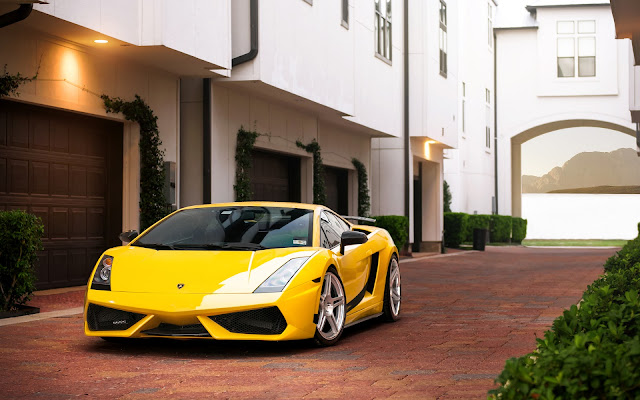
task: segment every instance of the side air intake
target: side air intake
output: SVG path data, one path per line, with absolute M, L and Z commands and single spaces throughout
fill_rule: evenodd
M 93 304 L 89 304 L 87 312 L 87 321 L 90 331 L 120 331 L 128 329 L 145 317 L 145 315 L 136 313 L 119 310 Z
M 247 311 L 211 316 L 210 318 L 215 322 L 230 332 L 234 333 L 251 334 L 256 334 L 273 335 L 280 334 L 286 329 L 287 325 L 286 320 L 278 308 L 272 307 Z

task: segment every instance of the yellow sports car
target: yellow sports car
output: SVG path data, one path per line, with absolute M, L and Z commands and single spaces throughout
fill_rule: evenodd
M 164 218 L 138 236 L 136 231 L 125 232 L 119 236 L 127 245 L 109 249 L 99 258 L 88 284 L 84 314 L 86 335 L 110 338 L 141 338 L 146 337 L 201 338 L 224 340 L 263 340 L 274 341 L 313 338 L 318 345 L 331 345 L 337 342 L 346 327 L 377 316 L 393 322 L 399 318 L 401 299 L 401 284 L 397 249 L 387 231 L 373 226 L 353 225 L 324 206 L 273 202 L 248 202 L 194 206 L 181 209 Z

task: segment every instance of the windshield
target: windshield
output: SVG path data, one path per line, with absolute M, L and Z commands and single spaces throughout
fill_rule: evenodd
M 272 248 L 312 246 L 312 230 L 313 210 L 278 207 L 233 206 L 231 207 L 206 207 L 182 210 L 163 221 L 139 238 L 131 245 L 165 250 L 184 249 L 240 250 L 256 250 Z

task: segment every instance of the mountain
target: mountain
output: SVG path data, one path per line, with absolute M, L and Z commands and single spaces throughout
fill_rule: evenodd
M 585 152 L 577 154 L 569 160 L 561 167 L 556 167 L 541 177 L 522 175 L 522 193 L 533 193 L 564 192 L 579 188 L 581 193 L 596 193 L 600 190 L 588 191 L 588 188 L 594 188 L 604 186 L 640 186 L 640 159 L 634 149 L 624 148 L 609 152 Z

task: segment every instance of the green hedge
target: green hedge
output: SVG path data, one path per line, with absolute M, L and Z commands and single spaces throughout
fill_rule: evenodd
M 512 216 L 491 215 L 490 238 L 491 242 L 495 242 L 506 243 L 510 242 L 511 237 L 512 223 Z
M 34 284 L 36 279 L 34 268 L 37 260 L 37 252 L 42 249 L 41 239 L 44 229 L 40 219 L 23 211 L 0 211 L 0 311 L 7 311 L 27 302 L 35 288 Z
M 602 399 L 606 398 L 631 399 L 640 397 L 640 237 L 631 241 L 617 254 L 609 259 L 606 264 L 607 272 L 586 289 L 579 307 L 574 305 L 555 320 L 550 330 L 546 332 L 543 339 L 538 339 L 536 351 L 522 357 L 508 360 L 503 371 L 496 381 L 501 386 L 489 392 L 490 398 L 499 399 L 543 398 L 548 399 Z
M 455 248 L 459 247 L 466 237 L 468 214 L 451 212 L 444 212 L 444 238 L 445 246 Z
M 370 217 L 376 220 L 373 225 L 387 230 L 393 239 L 396 246 L 400 251 L 404 246 L 407 243 L 409 227 L 409 221 L 406 216 L 390 215 L 386 215 L 384 216 L 378 216 Z
M 486 229 L 490 229 L 491 215 L 475 214 L 468 214 L 467 225 L 465 237 L 465 242 L 473 242 L 473 232 L 475 228 Z
M 512 232 L 511 236 L 512 238 L 512 242 L 521 243 L 525 239 L 526 235 L 527 224 L 527 220 L 519 217 L 512 217 Z

